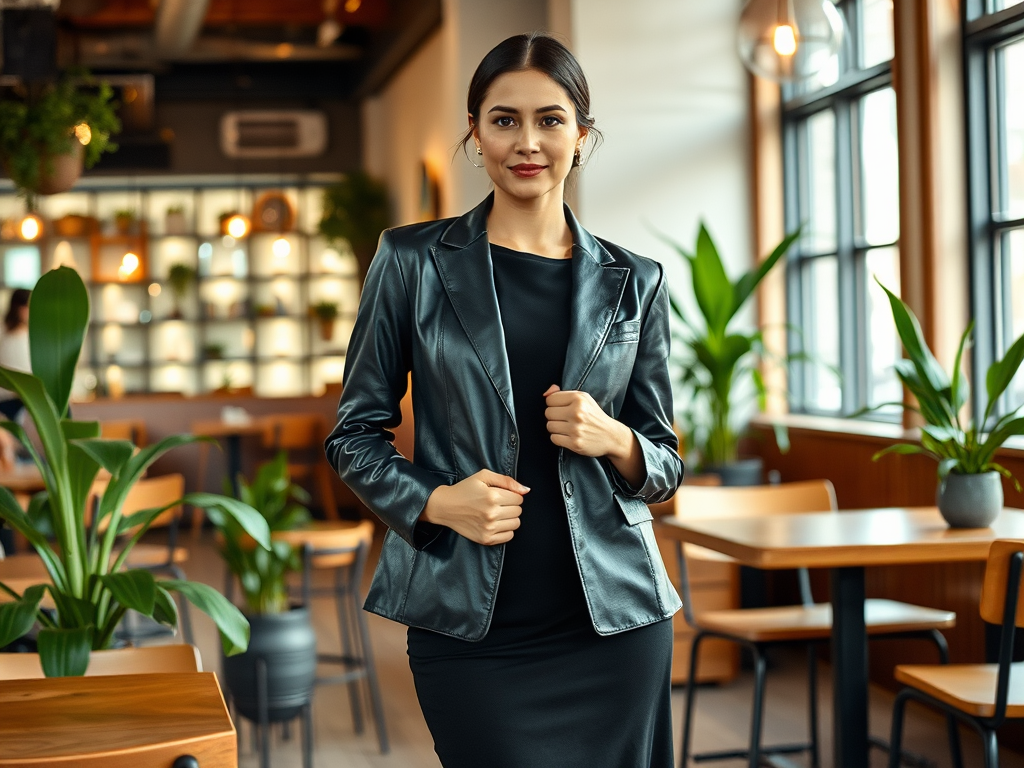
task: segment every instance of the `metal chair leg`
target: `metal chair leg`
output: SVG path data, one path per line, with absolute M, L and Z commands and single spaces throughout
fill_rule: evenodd
M 963 768 L 963 758 L 958 726 L 956 717 L 952 713 L 947 713 L 947 731 L 953 768 Z M 941 665 L 949 664 L 949 655 L 948 644 L 945 638 L 939 630 L 934 629 L 929 632 L 929 636 L 936 645 Z
M 389 743 L 381 694 L 377 676 L 371 642 L 366 618 L 357 605 L 355 587 L 353 586 L 350 596 L 360 640 L 362 659 L 373 711 L 381 754 L 387 754 L 389 750 Z
M 303 768 L 313 768 L 313 725 L 311 713 L 311 705 L 307 704 L 302 709 L 301 715 L 302 721 L 302 742 Z
M 346 671 L 351 670 L 356 655 L 353 650 L 353 640 L 348 613 L 348 595 L 349 585 L 345 584 L 344 573 L 338 568 L 335 572 L 335 598 L 339 632 Z M 358 679 L 352 679 L 347 684 L 352 714 L 354 729 L 357 734 L 363 733 L 364 727 L 359 681 Z
M 692 720 L 696 690 L 696 682 L 698 667 L 698 656 L 699 646 L 705 636 L 703 632 L 698 631 L 694 636 L 691 644 L 689 665 L 687 674 L 686 691 L 686 701 L 683 720 L 683 731 L 681 741 L 680 768 L 686 768 L 690 753 L 690 742 L 692 727 Z
M 808 644 L 807 648 L 808 660 L 808 715 L 809 739 L 811 758 L 811 768 L 820 768 L 819 736 L 818 732 L 817 661 L 814 644 Z
M 985 768 L 998 768 L 999 761 L 997 736 L 995 730 L 989 729 L 985 729 L 983 738 L 984 758 L 984 764 Z
M 269 754 L 270 750 L 270 735 L 269 716 L 268 687 L 266 663 L 263 658 L 257 658 L 256 663 L 258 708 L 259 716 L 260 746 L 260 768 L 270 768 Z
M 767 667 L 765 656 L 756 646 L 752 648 L 754 659 L 754 689 L 753 706 L 751 716 L 751 729 L 749 755 L 749 768 L 759 768 L 762 732 L 764 691 Z
M 902 748 L 902 734 L 904 722 L 905 706 L 911 694 L 908 689 L 903 689 L 894 699 L 889 749 L 888 768 L 899 768 Z

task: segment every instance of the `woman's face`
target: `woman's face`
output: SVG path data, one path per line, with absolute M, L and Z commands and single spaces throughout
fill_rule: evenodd
M 586 136 L 586 130 L 577 126 L 575 109 L 565 90 L 547 75 L 535 69 L 503 74 L 494 80 L 481 106 L 479 120 L 475 125 L 470 117 L 475 145 L 481 149 L 483 163 L 496 188 L 519 200 L 537 199 L 555 191 L 560 199 L 564 181 L 571 169 L 574 155 Z

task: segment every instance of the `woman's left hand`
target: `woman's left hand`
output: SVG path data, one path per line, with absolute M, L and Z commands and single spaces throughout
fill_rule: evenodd
M 556 385 L 552 385 L 544 394 L 547 405 L 545 412 L 548 430 L 555 445 L 566 448 L 578 454 L 591 457 L 623 457 L 629 454 L 635 438 L 630 429 L 604 412 L 589 393 L 582 391 L 563 391 Z

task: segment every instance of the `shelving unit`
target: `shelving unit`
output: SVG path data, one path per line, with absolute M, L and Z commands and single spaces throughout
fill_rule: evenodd
M 355 258 L 348 250 L 329 247 L 316 231 L 323 187 L 334 177 L 162 178 L 138 179 L 129 185 L 125 179 L 87 179 L 71 192 L 40 199 L 40 213 L 49 221 L 44 237 L 32 244 L 10 239 L 0 240 L 0 258 L 3 262 L 0 302 L 5 306 L 11 287 L 32 286 L 40 271 L 63 263 L 76 267 L 89 287 L 92 321 L 76 378 L 74 395 L 82 400 L 94 393 L 173 392 L 192 395 L 225 389 L 251 388 L 259 397 L 316 394 L 341 379 L 347 342 L 360 296 Z M 296 228 L 286 232 L 255 232 L 239 240 L 221 235 L 219 215 L 229 210 L 251 215 L 253 201 L 269 190 L 284 192 L 295 212 Z M 114 209 L 133 208 L 142 221 L 134 243 L 131 236 L 58 237 L 51 221 L 71 212 L 90 215 L 109 228 Z M 97 280 L 94 252 L 98 244 L 107 250 L 105 275 L 110 275 L 110 263 L 132 247 L 142 249 L 139 277 Z M 334 301 L 339 307 L 331 341 L 321 339 L 320 322 L 309 310 L 318 301 Z M 179 303 L 168 280 L 169 267 L 180 262 L 191 267 L 197 276 Z M 185 206 L 187 233 L 167 233 L 164 213 L 169 206 Z M 0 219 L 21 218 L 24 202 L 0 188 Z M 32 273 L 28 249 L 37 250 L 38 269 Z

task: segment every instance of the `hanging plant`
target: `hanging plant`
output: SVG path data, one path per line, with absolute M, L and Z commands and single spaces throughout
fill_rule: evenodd
M 97 82 L 86 73 L 67 73 L 55 83 L 9 90 L 0 101 L 0 161 L 21 193 L 29 197 L 35 194 L 50 194 L 57 190 L 47 183 L 59 172 L 61 163 L 73 163 L 73 169 L 80 173 L 81 167 L 92 168 L 104 152 L 116 152 L 117 146 L 110 137 L 121 130 L 111 87 L 106 82 Z M 70 184 L 78 177 L 75 173 L 70 178 Z

